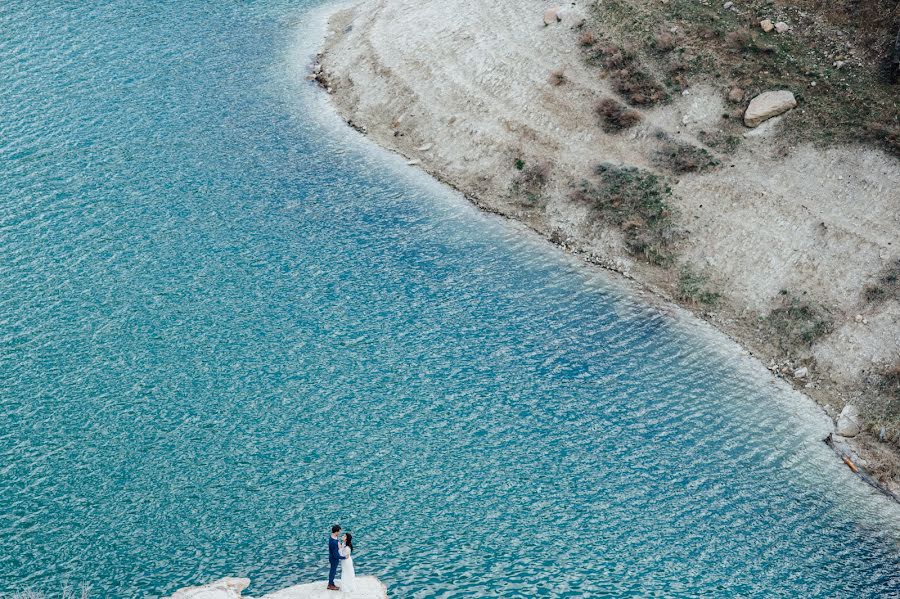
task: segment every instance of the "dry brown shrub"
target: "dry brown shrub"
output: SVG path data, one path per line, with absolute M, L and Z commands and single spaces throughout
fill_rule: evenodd
M 676 40 L 674 35 L 667 31 L 659 31 L 654 38 L 654 45 L 657 50 L 663 52 L 668 52 L 674 50 L 676 47 Z
M 885 442 L 879 441 L 881 430 L 871 430 L 871 436 L 865 434 L 857 436 L 856 441 L 864 453 L 867 462 L 866 471 L 874 478 L 882 483 L 887 483 L 892 479 L 896 480 L 900 474 L 900 455 L 888 445 L 897 435 L 896 427 L 890 427 L 890 432 L 885 425 Z M 880 429 L 882 425 L 878 424 L 876 428 Z
M 729 44 L 732 48 L 739 50 L 747 50 L 752 48 L 754 43 L 754 37 L 748 28 L 742 28 L 731 32 L 726 36 Z
M 602 57 L 602 63 L 603 67 L 609 70 L 620 69 L 625 67 L 630 62 L 630 58 L 628 57 L 623 49 L 613 45 L 605 45 L 600 50 Z
M 667 96 L 665 89 L 647 73 L 639 68 L 625 68 L 616 72 L 612 78 L 617 92 L 623 96 L 630 104 L 637 106 L 652 106 L 664 100 Z
M 642 117 L 638 111 L 629 108 L 623 104 L 609 97 L 600 100 L 597 105 L 595 110 L 601 118 L 601 126 L 603 130 L 609 133 L 615 133 L 629 128 L 639 123 Z
M 563 69 L 556 69 L 551 72 L 549 79 L 550 84 L 554 86 L 560 86 L 567 81 L 565 74 Z

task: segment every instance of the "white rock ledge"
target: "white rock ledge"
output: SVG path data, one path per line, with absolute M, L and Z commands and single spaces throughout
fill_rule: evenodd
M 327 590 L 327 581 L 308 583 L 293 586 L 265 595 L 259 599 L 387 599 L 387 587 L 376 578 L 371 576 L 357 577 L 354 591 L 341 591 L 337 592 Z M 250 584 L 250 580 L 246 578 L 239 578 L 227 577 L 202 586 L 186 587 L 177 591 L 166 599 L 252 599 L 240 593 Z

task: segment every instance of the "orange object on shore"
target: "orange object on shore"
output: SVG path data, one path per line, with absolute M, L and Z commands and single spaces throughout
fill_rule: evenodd
M 843 460 L 847 465 L 854 473 L 858 473 L 858 469 L 854 463 L 847 456 L 843 456 Z

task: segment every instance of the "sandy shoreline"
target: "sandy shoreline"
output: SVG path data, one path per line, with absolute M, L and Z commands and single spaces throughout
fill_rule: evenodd
M 626 134 L 610 135 L 597 128 L 591 113 L 598 96 L 609 92 L 609 84 L 583 63 L 574 40 L 587 8 L 574 4 L 561 9 L 559 22 L 546 27 L 541 19 L 548 4 L 534 1 L 481 4 L 465 0 L 423 5 L 406 0 L 368 0 L 332 14 L 327 39 L 314 72 L 346 122 L 463 194 L 481 209 L 523 222 L 544 237 L 591 262 L 629 277 L 667 300 L 680 303 L 722 331 L 835 416 L 845 404 L 864 401 L 874 372 L 889 367 L 900 353 L 900 302 L 890 301 L 874 306 L 860 305 L 860 290 L 893 262 L 900 245 L 900 162 L 876 149 L 858 147 L 820 149 L 807 145 L 786 149 L 774 143 L 778 122 L 749 133 L 740 149 L 717 170 L 682 175 L 672 181 L 678 218 L 687 235 L 679 244 L 678 267 L 702 273 L 725 300 L 714 307 L 685 304 L 676 298 L 677 269 L 662 269 L 636 259 L 625 246 L 621 232 L 598 221 L 586 208 L 571 200 L 572 187 L 600 161 L 649 168 L 660 132 L 699 145 L 700 133 L 721 118 L 724 102 L 718 89 L 700 83 L 667 105 L 647 111 L 642 125 Z M 781 289 L 824 306 L 833 319 L 832 331 L 800 356 L 785 357 L 758 323 L 779 304 Z M 515 163 L 540 164 L 548 172 L 537 202 L 524 200 Z M 549 84 L 548 73 L 564 68 L 566 85 Z M 867 452 L 852 440 L 853 459 L 866 463 Z M 791 373 L 804 366 L 811 374 L 795 378 Z

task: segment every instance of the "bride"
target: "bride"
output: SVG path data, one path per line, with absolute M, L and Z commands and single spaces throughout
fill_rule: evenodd
M 352 540 L 352 534 L 346 533 L 342 539 L 340 550 L 340 554 L 345 557 L 341 565 L 342 569 L 341 574 L 341 589 L 344 591 L 353 591 L 355 587 L 355 574 L 352 556 L 353 547 Z

